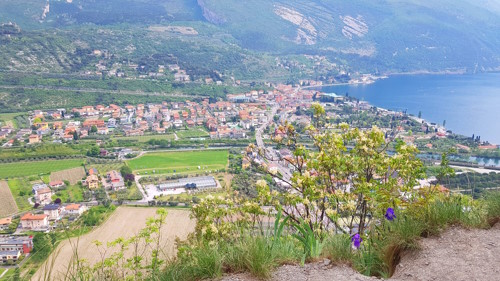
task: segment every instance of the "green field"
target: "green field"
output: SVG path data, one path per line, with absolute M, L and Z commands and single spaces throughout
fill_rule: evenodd
M 134 172 L 142 174 L 149 173 L 147 174 L 156 173 L 165 174 L 191 172 L 193 173 L 211 171 L 222 169 L 226 167 L 228 159 L 228 150 L 209 150 L 205 151 L 193 151 L 171 152 L 155 153 L 147 154 L 141 157 L 126 162 Z
M 52 200 L 59 198 L 64 202 L 82 202 L 83 200 L 83 194 L 84 188 L 81 187 L 77 185 L 73 185 L 68 187 L 63 190 L 58 191 L 52 196 Z
M 143 197 L 141 192 L 134 182 L 131 186 L 126 189 L 115 191 L 110 191 L 109 193 L 109 197 L 113 200 L 141 200 Z
M 27 115 L 27 113 L 19 112 L 15 112 L 17 113 L 4 113 L 0 114 L 0 126 L 5 126 L 3 125 L 11 126 L 15 128 L 18 128 L 17 123 L 15 120 L 15 117 L 23 115 Z
M 197 138 L 204 138 L 209 137 L 209 134 L 205 129 L 201 128 L 192 128 L 192 129 L 176 131 L 177 136 L 182 139 Z
M 33 196 L 32 192 L 32 188 L 31 184 L 27 181 L 27 179 L 22 178 L 18 179 L 12 179 L 8 180 L 8 185 L 15 200 L 19 211 L 29 210 L 32 207 L 29 203 L 28 198 Z
M 83 162 L 83 159 L 67 159 L 63 160 L 51 160 L 45 161 L 23 162 L 8 163 L 4 164 L 0 164 L 0 178 L 13 178 L 34 175 L 47 174 L 51 172 L 68 169 L 80 166 Z
M 96 168 L 99 172 L 101 175 L 105 175 L 108 172 L 112 170 L 114 170 L 119 171 L 124 164 L 121 162 L 110 162 L 112 163 L 98 164 L 91 164 L 87 165 L 87 168 Z

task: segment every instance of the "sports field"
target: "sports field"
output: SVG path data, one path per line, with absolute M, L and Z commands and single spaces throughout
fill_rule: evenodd
M 154 172 L 163 174 L 170 173 L 193 172 L 212 171 L 226 168 L 228 157 L 228 150 L 207 150 L 205 151 L 191 151 L 173 152 L 151 153 L 146 154 L 138 158 L 127 161 L 130 168 L 135 172 L 142 174 L 146 173 L 150 174 Z
M 201 128 L 192 128 L 192 129 L 176 131 L 177 136 L 182 139 L 197 138 L 204 138 L 209 137 L 209 134 L 205 129 Z
M 20 177 L 43 174 L 47 174 L 51 172 L 63 170 L 80 166 L 83 162 L 83 159 L 65 159 L 63 160 L 50 160 L 44 161 L 22 162 L 8 163 L 4 164 L 0 164 L 0 178 L 11 178 Z

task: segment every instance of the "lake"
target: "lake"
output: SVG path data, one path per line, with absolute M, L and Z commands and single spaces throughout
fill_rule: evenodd
M 472 75 L 399 75 L 380 80 L 372 84 L 364 85 L 352 85 L 326 86 L 321 88 L 323 92 L 343 95 L 347 92 L 351 96 L 364 100 L 375 106 L 398 111 L 407 110 L 408 113 L 416 115 L 421 111 L 423 118 L 431 122 L 442 124 L 446 119 L 446 128 L 460 134 L 469 136 L 473 134 L 481 136 L 481 140 L 486 140 L 495 144 L 500 144 L 500 73 L 484 73 Z

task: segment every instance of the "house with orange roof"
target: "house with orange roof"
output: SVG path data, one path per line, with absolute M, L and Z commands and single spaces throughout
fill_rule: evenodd
M 63 123 L 61 122 L 54 122 L 53 125 L 53 129 L 55 130 L 62 129 L 63 127 Z
M 84 205 L 80 204 L 72 204 L 65 206 L 65 210 L 66 214 L 73 216 L 79 216 L 85 212 L 88 208 Z
M 90 175 L 86 178 L 86 182 L 89 189 L 94 190 L 99 188 L 99 180 L 97 176 L 98 175 L 93 174 L 91 175 Z
M 63 187 L 65 185 L 64 182 L 60 180 L 55 180 L 57 181 L 53 181 L 49 182 L 49 186 L 52 188 L 56 188 Z
M 29 212 L 22 216 L 20 221 L 21 223 L 22 228 L 27 229 L 39 230 L 40 229 L 45 229 L 49 227 L 49 224 L 48 215 L 44 214 L 33 214 Z
M 40 136 L 36 135 L 30 135 L 29 138 L 29 144 L 35 144 L 40 142 L 41 141 Z

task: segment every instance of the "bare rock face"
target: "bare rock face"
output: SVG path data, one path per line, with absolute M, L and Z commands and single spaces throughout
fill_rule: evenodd
M 208 22 L 219 25 L 220 24 L 222 24 L 226 22 L 226 19 L 208 8 L 205 2 L 205 0 L 197 0 L 198 5 L 199 5 L 202 10 L 203 16 Z
M 293 41 L 298 44 L 312 45 L 316 44 L 318 32 L 314 26 L 309 19 L 299 12 L 291 8 L 286 7 L 281 5 L 275 5 L 274 13 L 279 16 L 283 19 L 290 22 L 298 27 L 297 30 L 297 35 Z
M 340 16 L 340 19 L 343 21 L 344 25 L 342 29 L 342 34 L 346 37 L 350 39 L 353 39 L 353 37 L 362 37 L 367 34 L 369 30 L 368 26 L 364 21 L 362 16 L 359 15 L 355 18 L 351 16 L 343 16 L 345 17 Z

